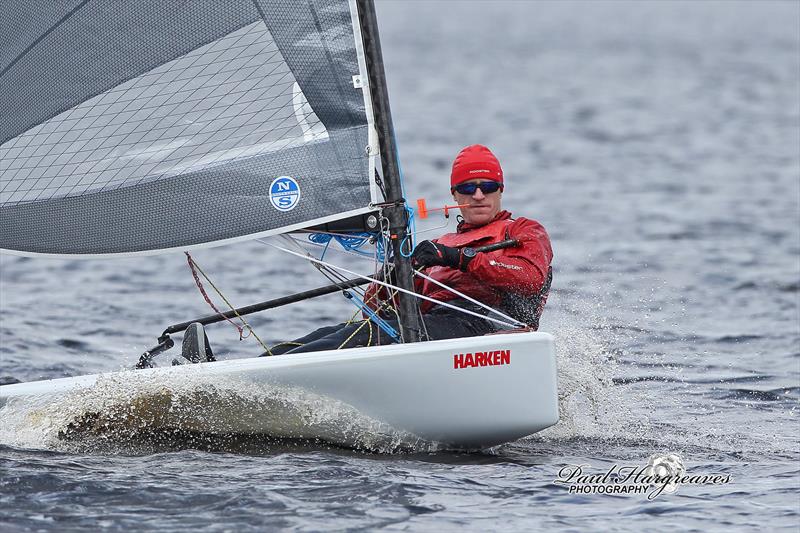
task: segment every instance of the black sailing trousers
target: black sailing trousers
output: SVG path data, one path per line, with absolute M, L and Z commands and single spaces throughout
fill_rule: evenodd
M 300 353 L 389 344 L 396 342 L 374 323 L 355 322 L 357 323 L 344 323 L 320 328 L 305 336 L 290 342 L 279 344 L 270 350 L 273 355 Z M 445 307 L 438 307 L 423 315 L 423 318 L 430 340 L 434 340 L 478 336 L 497 331 L 493 323 L 478 317 Z M 399 332 L 398 320 L 385 320 L 391 327 Z

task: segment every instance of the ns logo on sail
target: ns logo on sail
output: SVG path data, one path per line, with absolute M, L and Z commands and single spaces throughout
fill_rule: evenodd
M 299 203 L 300 197 L 300 191 L 299 186 L 296 180 L 289 176 L 280 176 L 273 180 L 269 189 L 269 197 L 273 206 L 280 211 L 286 212 L 292 210 Z

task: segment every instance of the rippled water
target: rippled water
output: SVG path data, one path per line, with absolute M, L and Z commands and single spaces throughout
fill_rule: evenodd
M 218 440 L 165 443 L 98 443 L 96 450 L 49 444 L 43 427 L 0 428 L 0 528 L 11 530 L 62 528 L 252 530 L 282 527 L 309 530 L 387 527 L 398 529 L 699 529 L 797 529 L 800 519 L 800 425 L 797 418 L 800 380 L 800 5 L 794 2 L 530 3 L 378 3 L 391 100 L 409 197 L 427 196 L 429 204 L 446 202 L 446 177 L 451 159 L 461 146 L 480 141 L 493 147 L 503 163 L 508 183 L 504 204 L 514 212 L 540 220 L 550 231 L 556 256 L 554 289 L 541 325 L 557 337 L 562 421 L 539 435 L 478 454 L 413 452 L 376 454 L 301 443 Z M 166 325 L 208 313 L 179 254 L 139 259 L 89 262 L 0 257 L 0 372 L 26 381 L 128 368 Z M 297 290 L 322 284 L 311 269 L 256 242 L 195 253 L 196 259 L 238 305 L 285 293 L 287 274 Z M 645 465 L 651 453 L 680 453 L 690 474 L 730 474 L 729 484 L 688 486 L 650 501 L 643 495 L 572 494 L 553 480 L 570 463 L 601 473 L 615 465 Z M 346 300 L 333 296 L 252 318 L 257 332 L 269 341 L 285 339 L 353 313 Z M 237 342 L 233 329 L 221 325 L 208 332 L 223 357 L 253 356 L 260 350 L 254 342 Z

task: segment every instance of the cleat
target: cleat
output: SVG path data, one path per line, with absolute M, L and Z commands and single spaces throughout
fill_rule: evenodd
M 182 357 L 193 363 L 208 362 L 215 361 L 210 345 L 202 324 L 196 322 L 187 327 L 182 343 Z

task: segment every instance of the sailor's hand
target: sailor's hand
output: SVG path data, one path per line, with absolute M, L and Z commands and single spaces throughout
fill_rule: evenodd
M 416 268 L 425 268 L 438 265 L 445 266 L 458 269 L 461 262 L 461 253 L 460 249 L 446 246 L 427 240 L 421 242 L 416 246 L 412 256 L 412 265 Z

